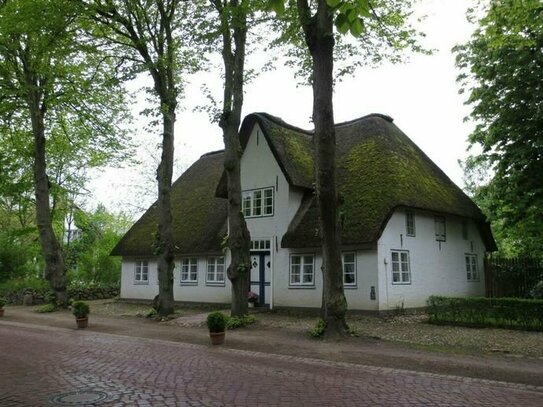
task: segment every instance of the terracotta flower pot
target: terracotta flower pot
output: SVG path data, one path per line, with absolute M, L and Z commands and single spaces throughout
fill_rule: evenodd
M 225 340 L 225 333 L 224 331 L 222 332 L 211 332 L 209 333 L 212 345 L 220 345 L 224 344 Z
M 0 317 L 3 317 L 4 315 L 4 310 L 2 307 L 0 310 Z
M 84 318 L 76 318 L 76 323 L 78 328 L 87 328 L 88 326 L 88 317 Z

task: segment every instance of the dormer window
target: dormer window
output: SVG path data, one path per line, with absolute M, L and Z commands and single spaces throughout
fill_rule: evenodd
M 274 204 L 274 200 L 273 187 L 266 188 L 247 191 L 242 192 L 242 203 L 243 213 L 246 218 L 251 217 L 273 216 Z

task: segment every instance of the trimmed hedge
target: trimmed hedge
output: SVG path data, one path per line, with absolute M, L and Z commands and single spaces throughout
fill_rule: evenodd
M 7 302 L 14 305 L 19 305 L 23 304 L 23 299 L 25 295 L 32 295 L 32 304 L 37 305 L 48 303 L 52 294 L 50 289 L 48 283 L 43 280 L 33 280 L 25 280 L 11 281 L 0 285 L 0 296 L 5 297 Z M 89 300 L 113 298 L 119 295 L 120 289 L 119 284 L 86 283 L 88 282 L 75 281 L 68 284 L 67 291 L 68 298 L 76 300 Z
M 451 324 L 480 327 L 494 327 L 518 329 L 543 331 L 543 300 L 539 300 L 512 298 L 494 298 L 476 297 L 462 298 L 431 296 L 427 301 L 427 311 L 429 315 L 429 322 L 439 324 Z

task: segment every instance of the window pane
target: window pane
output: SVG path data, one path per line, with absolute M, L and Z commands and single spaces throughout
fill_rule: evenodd
M 407 262 L 408 257 L 407 253 L 403 252 L 401 254 L 401 261 L 403 262 Z
M 409 274 L 407 273 L 402 273 L 402 281 L 405 282 L 409 282 Z
M 348 253 L 344 254 L 344 262 L 347 263 L 354 263 L 355 259 L 355 257 L 354 253 Z
M 256 216 L 260 216 L 262 213 L 262 192 L 259 190 L 253 192 L 253 215 Z
M 399 282 L 399 273 L 393 273 L 393 282 Z
M 304 256 L 304 264 L 310 264 L 312 267 L 313 263 L 313 256 Z
M 291 261 L 292 265 L 299 265 L 301 262 L 301 257 L 299 256 L 291 256 Z
M 399 256 L 398 252 L 392 252 L 392 260 L 393 262 L 397 262 L 399 260 Z
M 399 272 L 399 263 L 397 262 L 393 262 L 392 264 L 392 268 L 393 272 Z
M 354 274 L 345 274 L 344 283 L 347 284 L 353 284 L 355 283 L 355 279 Z

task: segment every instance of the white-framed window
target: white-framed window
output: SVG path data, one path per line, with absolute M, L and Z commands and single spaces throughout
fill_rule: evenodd
M 415 216 L 413 211 L 406 211 L 405 216 L 406 214 L 406 235 L 409 236 L 414 236 L 416 235 L 415 224 Z
M 445 217 L 441 216 L 435 216 L 435 231 L 436 241 L 446 241 L 446 221 Z
M 391 250 L 392 270 L 392 284 L 408 284 L 411 282 L 410 277 L 410 268 L 409 251 L 397 250 Z
M 198 278 L 198 258 L 181 258 L 180 284 L 197 284 Z
M 273 187 L 266 188 L 247 191 L 242 192 L 242 209 L 245 217 L 251 217 L 272 216 L 274 212 L 274 191 Z
M 290 286 L 314 286 L 314 264 L 315 256 L 312 254 L 294 254 L 290 256 Z
M 351 286 L 356 286 L 357 282 L 356 269 L 356 252 L 347 252 L 342 254 L 343 278 L 344 286 L 348 287 Z
M 252 240 L 250 246 L 250 250 L 258 251 L 260 250 L 261 251 L 270 250 L 270 246 L 271 246 L 270 240 L 266 239 L 259 239 L 255 240 Z
M 136 260 L 135 265 L 135 280 L 134 280 L 136 284 L 148 284 L 149 282 L 149 269 L 148 260 Z
M 225 272 L 224 257 L 220 256 L 213 257 L 207 257 L 207 264 L 206 283 L 213 285 L 214 284 L 218 284 L 223 285 L 225 281 Z
M 462 236 L 463 240 L 468 240 L 469 238 L 468 225 L 468 221 L 465 219 L 463 219 L 462 222 Z
M 479 275 L 477 257 L 477 255 L 473 254 L 465 254 L 465 264 L 467 279 L 469 281 L 479 281 L 480 276 Z

